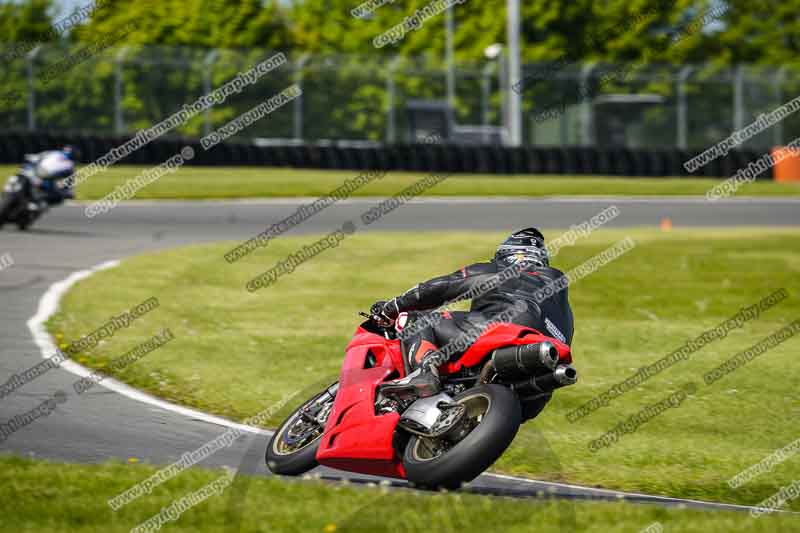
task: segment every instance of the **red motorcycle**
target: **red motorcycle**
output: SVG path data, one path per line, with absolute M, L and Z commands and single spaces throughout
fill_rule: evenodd
M 299 475 L 319 465 L 365 474 L 406 479 L 416 486 L 428 488 L 456 488 L 478 476 L 498 459 L 513 440 L 521 423 L 538 415 L 557 388 L 574 384 L 577 379 L 569 346 L 534 329 L 509 323 L 490 325 L 462 355 L 439 368 L 442 390 L 437 395 L 420 398 L 413 388 L 398 387 L 410 378 L 408 366 L 401 353 L 399 334 L 394 323 L 381 323 L 380 317 L 361 314 L 369 319 L 360 325 L 347 348 L 339 380 L 295 410 L 273 435 L 266 450 L 266 462 L 272 472 L 285 475 Z

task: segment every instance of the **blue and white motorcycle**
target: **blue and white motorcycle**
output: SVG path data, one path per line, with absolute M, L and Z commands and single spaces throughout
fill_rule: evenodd
M 25 230 L 51 206 L 60 204 L 66 199 L 75 197 L 67 180 L 74 172 L 75 165 L 72 159 L 72 147 L 66 147 L 61 150 L 26 155 L 26 160 L 15 175 L 9 177 L 4 187 L 0 201 L 0 229 L 6 223 L 15 223 L 20 230 Z

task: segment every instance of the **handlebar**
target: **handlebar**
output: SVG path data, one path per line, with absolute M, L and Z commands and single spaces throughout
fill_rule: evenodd
M 373 315 L 363 312 L 359 312 L 359 315 L 368 319 L 380 328 L 387 329 L 391 328 L 394 324 L 394 321 L 388 319 L 380 315 Z

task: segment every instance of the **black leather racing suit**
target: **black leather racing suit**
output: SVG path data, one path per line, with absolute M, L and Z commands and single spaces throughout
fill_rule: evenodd
M 409 319 L 405 327 L 410 334 L 402 336 L 403 353 L 410 369 L 417 366 L 428 349 L 442 349 L 459 338 L 469 338 L 470 332 L 482 330 L 490 320 L 496 320 L 498 315 L 510 316 L 512 323 L 527 326 L 571 345 L 574 331 L 572 311 L 568 299 L 568 291 L 562 271 L 549 267 L 528 267 L 494 287 L 484 291 L 483 287 L 498 281 L 498 273 L 506 268 L 492 261 L 469 265 L 451 274 L 431 279 L 414 287 L 396 299 L 398 312 L 409 312 Z M 469 312 L 445 312 L 427 313 L 434 320 L 425 320 L 421 311 L 432 310 L 448 302 L 468 297 L 474 294 Z M 523 407 L 525 418 L 533 418 L 544 405 L 549 397 L 540 402 Z M 561 282 L 548 288 L 549 297 L 542 298 L 542 292 L 536 293 L 548 284 Z M 451 358 L 463 354 L 462 350 L 450 353 Z M 421 321 L 424 326 L 413 326 Z M 523 312 L 516 311 L 521 307 Z
M 434 309 L 448 302 L 460 299 L 472 291 L 477 292 L 471 303 L 470 312 L 443 312 L 440 320 L 436 319 L 432 327 L 419 330 L 419 336 L 413 334 L 403 341 L 409 348 L 414 340 L 424 339 L 440 348 L 445 346 L 470 325 L 480 325 L 505 312 L 513 314 L 512 323 L 528 326 L 571 345 L 573 334 L 573 316 L 568 300 L 568 291 L 566 287 L 561 290 L 555 289 L 550 297 L 543 299 L 537 298 L 536 292 L 563 276 L 562 271 L 549 267 L 529 267 L 484 293 L 480 289 L 498 278 L 498 272 L 504 268 L 492 261 L 467 266 L 454 273 L 429 280 L 414 287 L 396 299 L 397 307 L 400 312 L 412 312 Z M 515 304 L 525 303 L 525 312 L 513 313 Z M 420 315 L 412 313 L 409 325 Z

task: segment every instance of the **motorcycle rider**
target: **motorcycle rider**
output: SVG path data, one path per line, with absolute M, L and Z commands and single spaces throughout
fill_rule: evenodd
M 562 277 L 562 272 L 549 266 L 549 258 L 544 237 L 538 229 L 531 227 L 514 232 L 498 248 L 492 260 L 463 267 L 459 271 L 418 284 L 405 293 L 390 300 L 376 302 L 371 308 L 371 314 L 389 323 L 396 321 L 401 338 L 401 348 L 409 369 L 416 371 L 406 379 L 394 384 L 385 384 L 383 389 L 414 390 L 421 397 L 430 396 L 442 390 L 437 368 L 450 358 L 442 350 L 455 339 L 485 329 L 492 317 L 513 311 L 512 323 L 532 328 L 571 345 L 573 334 L 573 318 L 566 287 L 543 299 L 535 297 L 535 293 L 546 285 Z M 505 269 L 513 266 L 522 267 L 519 273 L 482 293 L 478 292 L 472 299 L 469 313 L 450 311 L 423 313 L 464 297 L 470 291 L 487 285 Z M 403 330 L 411 327 L 412 333 L 403 336 Z M 421 320 L 425 321 L 416 328 L 411 325 Z
M 65 146 L 59 150 L 50 150 L 35 154 L 26 154 L 25 158 L 26 162 L 20 173 L 31 181 L 32 188 L 29 192 L 38 209 L 44 209 L 50 205 L 58 205 L 66 199 L 75 198 L 71 187 L 58 187 L 57 181 L 71 176 L 75 172 L 74 149 L 70 146 Z

